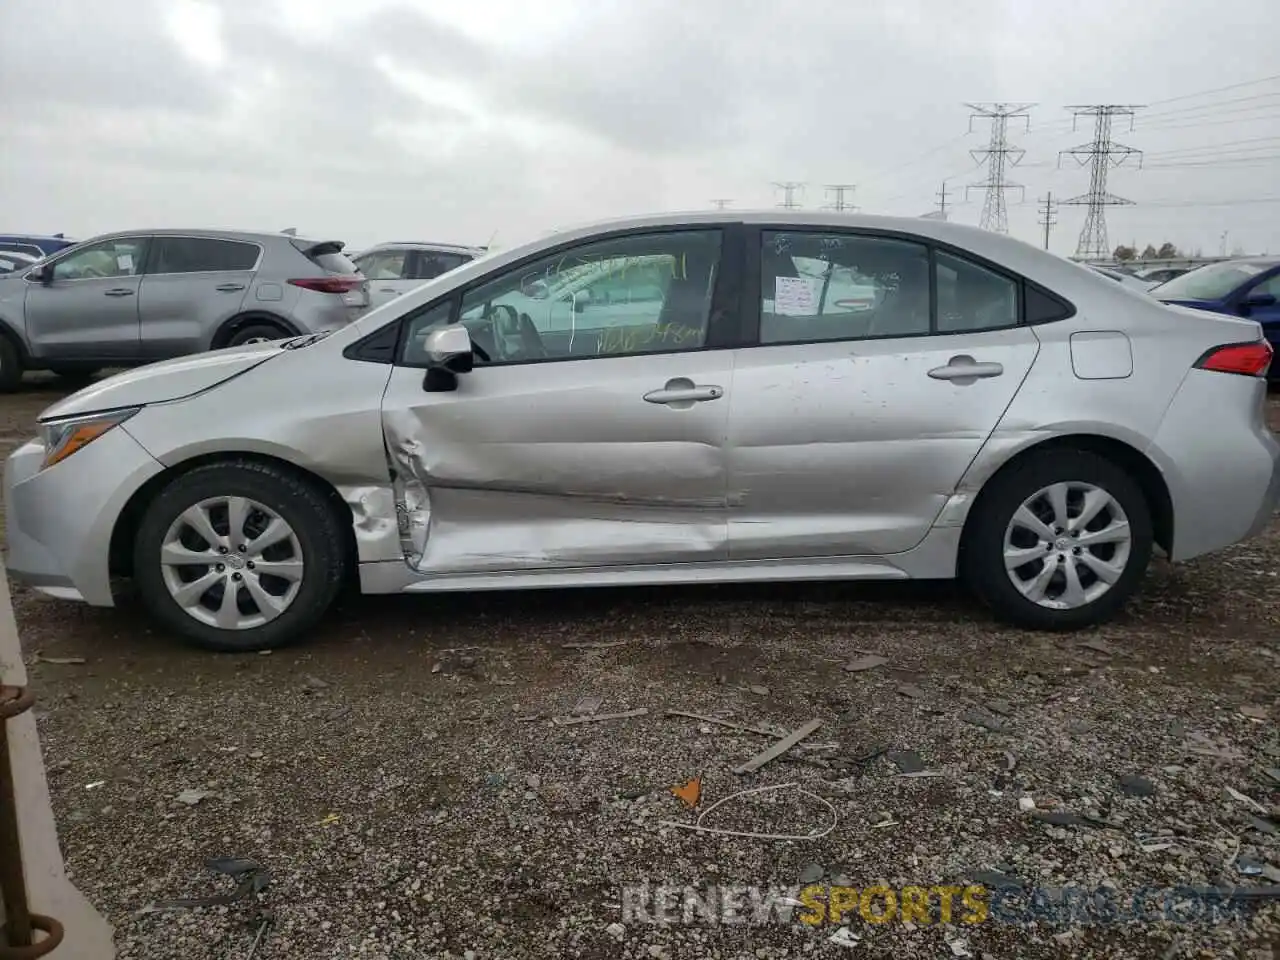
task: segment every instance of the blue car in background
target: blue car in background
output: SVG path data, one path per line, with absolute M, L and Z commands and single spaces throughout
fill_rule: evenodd
M 6 235 L 0 234 L 0 252 L 12 252 L 29 254 L 38 258 L 42 258 L 67 247 L 74 245 L 77 241 L 67 238 L 62 234 L 48 235 Z
M 1205 265 L 1174 278 L 1150 290 L 1150 295 L 1165 303 L 1252 319 L 1260 323 L 1267 339 L 1280 356 L 1280 257 L 1259 257 L 1233 260 Z M 1273 361 L 1268 379 L 1280 379 L 1280 361 Z

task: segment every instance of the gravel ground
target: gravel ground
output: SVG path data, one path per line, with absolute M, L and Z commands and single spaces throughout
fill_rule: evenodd
M 1176 568 L 1158 562 L 1124 619 L 1092 633 L 1053 637 L 1003 629 L 947 585 L 794 585 L 403 598 L 350 598 L 309 644 L 269 655 L 219 656 L 188 650 L 152 628 L 136 609 L 93 610 L 13 590 L 65 852 L 74 880 L 115 925 L 121 958 L 246 958 L 264 916 L 274 918 L 253 955 L 260 960 L 331 957 L 954 957 L 1248 957 L 1280 957 L 1280 909 L 1273 902 L 1232 923 L 984 924 L 865 923 L 855 912 L 844 936 L 836 924 L 654 924 L 621 915 L 622 884 L 795 886 L 807 882 L 889 886 L 990 883 L 993 871 L 1025 884 L 1136 889 L 1280 882 L 1280 675 L 1274 591 L 1280 566 L 1280 524 L 1253 542 Z M 836 825 L 821 839 L 782 841 L 704 834 L 659 825 L 697 819 L 668 788 L 702 776 L 703 807 L 746 787 L 799 783 L 809 794 L 778 790 L 721 807 L 704 823 L 738 831 L 807 835 Z M 271 872 L 268 889 L 225 906 L 147 913 L 154 901 L 229 892 L 235 884 L 204 869 L 209 857 L 251 857 Z M 664 714 L 668 708 L 791 730 L 814 718 L 823 725 L 794 751 L 749 775 L 732 770 L 771 742 L 766 736 Z M 0 406 L 3 453 L 27 437 L 36 413 L 57 396 L 55 383 L 34 381 Z M 584 696 L 601 697 L 600 714 L 647 709 L 643 716 L 560 725 Z M 900 777 L 893 760 L 916 761 L 934 776 Z M 1046 811 L 1092 818 L 1061 826 L 1035 819 Z M 870 653 L 887 662 L 858 672 L 845 665 Z M 1124 776 L 1144 777 L 1138 797 L 1121 787 Z M 832 935 L 861 938 L 854 948 L 831 942 Z

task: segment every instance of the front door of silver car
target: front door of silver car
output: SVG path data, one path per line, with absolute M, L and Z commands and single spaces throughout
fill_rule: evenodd
M 727 557 L 726 468 L 724 444 L 732 395 L 732 349 L 713 349 L 736 318 L 731 310 L 712 310 L 723 238 L 717 229 L 625 235 L 586 243 L 490 275 L 409 317 L 405 345 L 384 395 L 383 422 L 401 503 L 403 545 L 411 566 L 428 575 L 723 560 Z M 625 327 L 605 315 L 572 331 L 554 328 L 517 308 L 564 270 L 587 264 L 620 264 L 638 256 L 662 257 L 667 265 L 664 294 L 643 317 L 630 311 Z M 474 369 L 457 375 L 432 366 L 426 337 L 452 322 L 461 322 L 474 346 Z
M 140 351 L 139 318 L 139 295 L 142 267 L 148 242 L 146 237 L 132 236 L 115 238 L 79 247 L 40 266 L 41 280 L 28 274 L 24 308 L 25 332 L 32 356 L 49 363 L 64 361 L 136 360 Z
M 1036 357 L 1039 342 L 1030 328 L 1018 325 L 1018 284 L 1013 278 L 941 250 L 935 254 L 936 302 L 931 293 L 929 247 L 914 240 L 826 230 L 766 230 L 754 232 L 747 247 L 759 253 L 759 285 L 748 293 L 759 310 L 759 345 L 741 350 L 737 360 L 729 440 L 730 556 L 737 560 L 832 556 L 883 556 L 908 550 L 920 542 L 1008 407 Z
M 142 348 L 148 358 L 161 358 L 185 355 L 206 349 L 219 326 L 239 312 L 262 257 L 262 248 L 258 243 L 210 237 L 162 235 L 154 239 L 141 285 L 139 302 Z

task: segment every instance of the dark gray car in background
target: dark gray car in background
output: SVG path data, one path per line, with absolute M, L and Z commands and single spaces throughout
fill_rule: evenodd
M 370 307 L 368 283 L 337 241 L 314 241 L 280 233 L 256 233 L 203 230 L 145 230 L 101 235 L 55 254 L 29 269 L 0 276 L 0 389 L 15 388 L 25 370 L 46 369 L 68 377 L 85 377 L 104 367 L 127 367 L 219 348 L 340 329 Z

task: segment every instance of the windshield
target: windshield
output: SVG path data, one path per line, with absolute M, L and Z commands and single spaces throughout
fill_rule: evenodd
M 1245 263 L 1223 263 L 1203 266 L 1168 281 L 1157 288 L 1155 295 L 1162 299 L 1202 300 L 1206 301 L 1224 299 L 1245 282 L 1263 271 L 1263 267 Z

